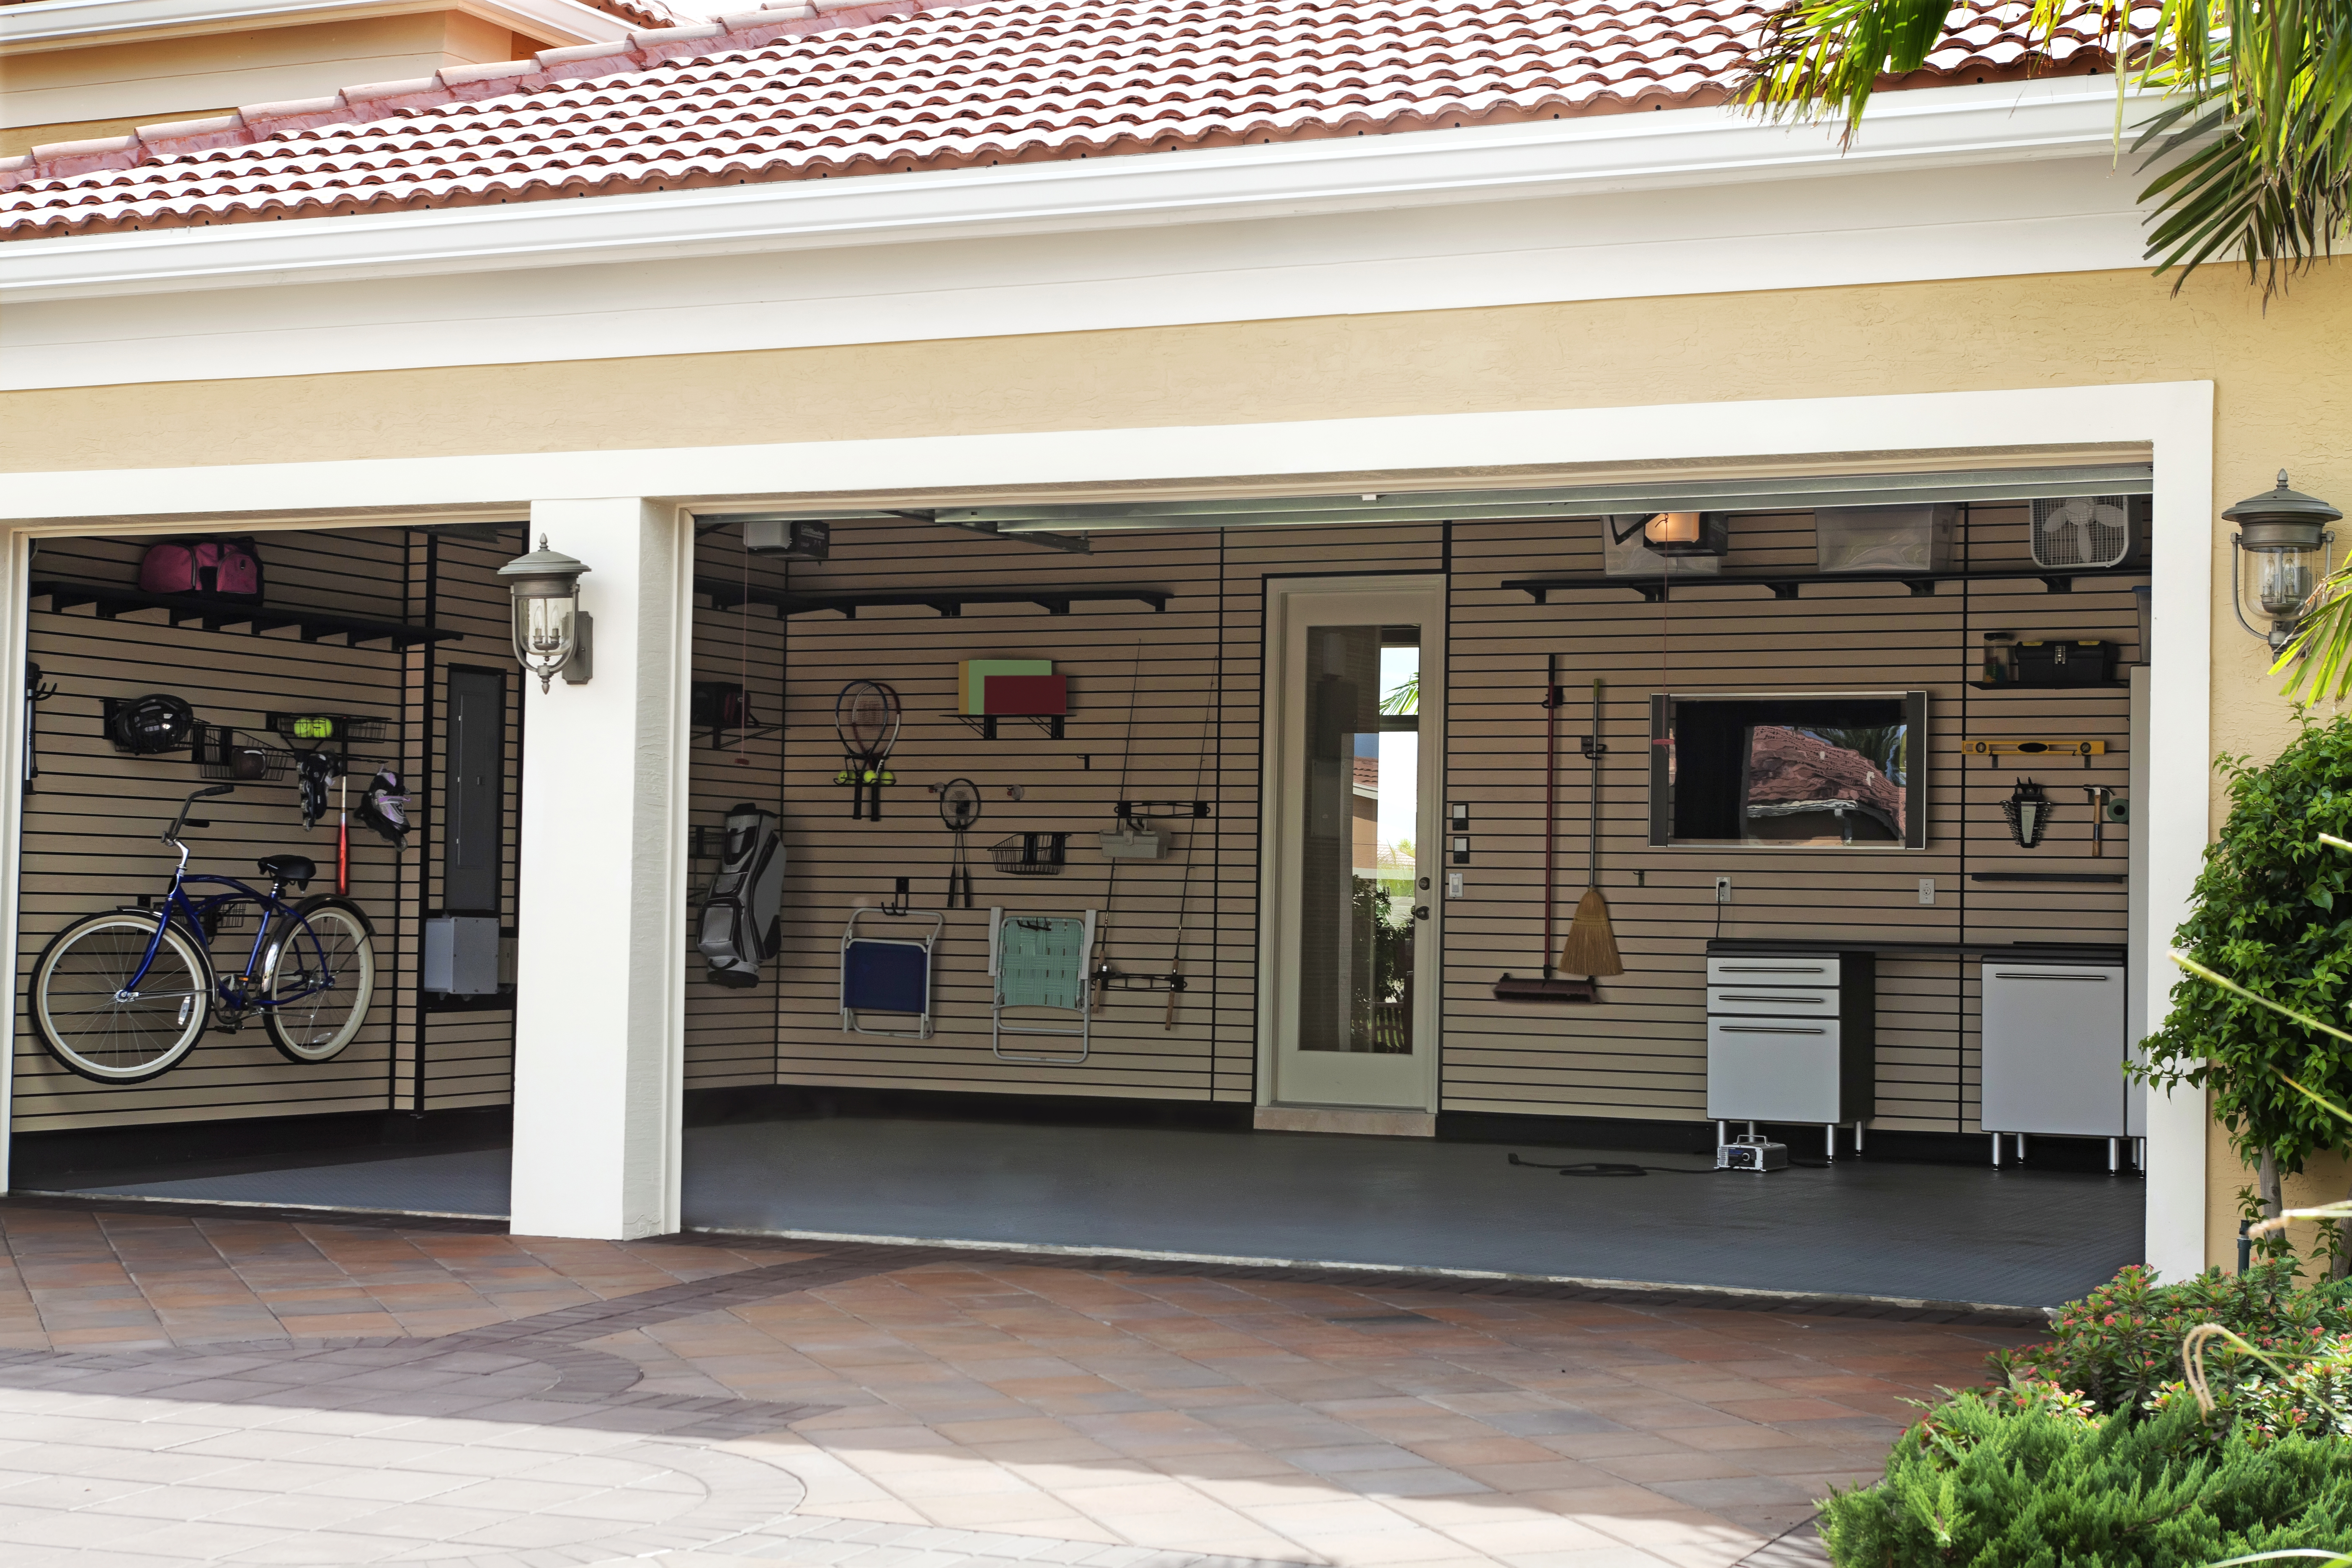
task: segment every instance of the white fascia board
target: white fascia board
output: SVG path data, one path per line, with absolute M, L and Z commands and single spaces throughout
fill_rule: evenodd
M 244 29 L 299 26 L 432 10 L 462 10 L 508 28 L 563 44 L 616 41 L 629 35 L 631 23 L 575 0 L 34 0 L 0 8 L 0 50 L 17 53 Z
M 2070 78 L 1881 94 L 1855 149 L 1841 152 L 1833 127 L 1766 125 L 1719 107 L 952 171 L 782 182 L 689 191 L 71 237 L 0 244 L 0 303 L 628 261 L 1428 206 L 1503 199 L 1727 184 L 1772 179 L 2081 157 L 2113 144 L 2116 102 L 2111 78 Z

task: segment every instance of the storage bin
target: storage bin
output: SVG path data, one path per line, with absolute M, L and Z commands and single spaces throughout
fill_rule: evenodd
M 1652 577 L 1667 575 L 1669 570 L 1676 577 L 1715 574 L 1721 571 L 1721 555 L 1685 554 L 1669 558 L 1648 547 L 1644 541 L 1643 527 L 1655 513 L 1603 515 L 1600 520 L 1605 574 Z
M 2097 640 L 2044 641 L 2021 641 L 2015 646 L 2016 684 L 2049 686 L 2088 685 L 2112 681 L 2116 677 L 2117 644 Z
M 1943 572 L 1949 561 L 1958 515 L 1956 504 L 1822 508 L 1815 512 L 1817 566 L 1823 573 L 1881 571 Z

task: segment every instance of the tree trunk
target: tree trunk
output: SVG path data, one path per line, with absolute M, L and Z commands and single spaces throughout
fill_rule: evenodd
M 2256 1192 L 2263 1219 L 2276 1218 L 2283 1210 L 2282 1184 L 2276 1157 L 2273 1151 L 2264 1149 L 2258 1163 Z M 2257 1256 L 2261 1255 L 2258 1246 Z
M 2336 1250 L 2330 1261 L 2328 1273 L 2331 1279 L 2343 1279 L 2352 1277 L 2352 1234 L 2347 1234 L 2347 1228 L 2352 1222 L 2339 1221 Z M 2347 1200 L 2352 1200 L 2352 1194 L 2347 1194 Z

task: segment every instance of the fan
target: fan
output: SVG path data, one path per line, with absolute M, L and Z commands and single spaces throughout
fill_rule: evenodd
M 853 819 L 880 820 L 880 789 L 896 780 L 884 765 L 898 732 L 902 710 L 894 689 L 878 682 L 861 680 L 848 683 L 836 699 L 835 725 L 845 749 L 845 766 L 835 781 L 853 786 Z
M 982 798 L 978 788 L 967 778 L 953 779 L 940 788 L 940 811 L 942 821 L 954 834 L 954 849 L 949 882 L 947 908 L 973 908 L 971 873 L 968 861 L 967 833 L 981 816 Z M 961 905 L 957 903 L 961 892 Z
M 2047 568 L 2096 568 L 2116 565 L 2130 552 L 2131 535 L 2127 498 L 2120 495 L 2036 500 L 2032 503 L 2031 552 L 2035 564 Z

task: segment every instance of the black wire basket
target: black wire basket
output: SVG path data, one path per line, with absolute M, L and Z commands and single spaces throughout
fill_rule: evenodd
M 286 779 L 293 773 L 294 753 L 225 726 L 199 725 L 194 743 L 194 758 L 200 777 L 213 779 L 256 783 Z
M 1025 833 L 1010 837 L 992 846 L 991 855 L 995 868 L 1001 873 L 1025 876 L 1055 876 L 1061 874 L 1066 863 L 1068 833 Z

